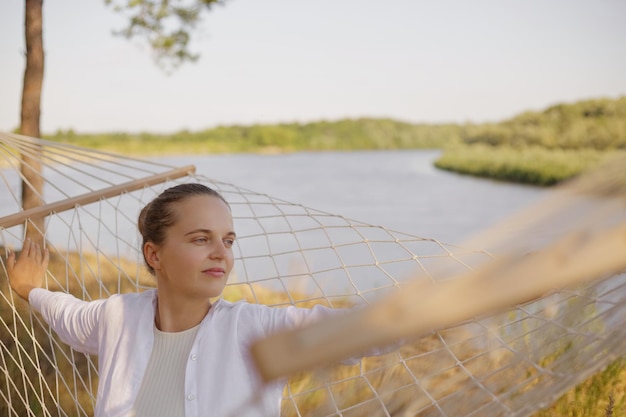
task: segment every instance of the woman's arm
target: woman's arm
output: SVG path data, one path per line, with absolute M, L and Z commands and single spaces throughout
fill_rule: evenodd
M 89 302 L 78 299 L 71 295 L 61 292 L 53 292 L 43 289 L 35 288 L 30 293 L 30 303 L 33 309 L 39 312 L 43 318 L 58 335 L 62 341 L 78 351 L 93 354 L 98 354 L 99 332 L 99 325 L 106 300 L 97 300 Z
M 40 246 L 28 238 L 24 242 L 22 251 L 17 258 L 15 252 L 8 250 L 7 263 L 7 271 L 10 285 L 15 292 L 23 299 L 27 301 L 31 290 L 42 287 L 45 274 L 49 261 L 49 253 L 47 248 L 41 249 Z
M 9 252 L 7 258 L 7 271 L 11 287 L 19 296 L 31 304 L 31 307 L 40 313 L 44 319 L 60 337 L 62 341 L 79 351 L 93 354 L 97 353 L 98 332 L 97 328 L 103 301 L 101 300 L 89 303 L 78 299 L 69 294 L 57 292 L 52 292 L 42 289 L 45 275 L 49 262 L 49 253 L 47 249 L 42 250 L 39 245 L 26 238 L 21 254 L 17 257 L 14 251 Z

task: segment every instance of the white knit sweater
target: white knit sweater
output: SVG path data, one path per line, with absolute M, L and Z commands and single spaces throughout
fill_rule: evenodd
M 279 383 L 263 387 L 247 352 L 251 342 L 272 332 L 302 324 L 329 314 L 336 314 L 336 310 L 318 306 L 311 309 L 302 309 L 293 307 L 275 308 L 243 302 L 232 303 L 221 300 L 215 303 L 201 323 L 185 362 L 184 383 L 185 417 L 213 416 L 228 417 L 236 411 L 238 417 L 266 416 L 279 416 L 283 385 Z M 137 294 L 112 295 L 108 299 L 86 302 L 67 294 L 39 289 L 30 291 L 29 302 L 64 341 L 76 350 L 98 356 L 99 378 L 95 417 L 130 417 L 153 349 L 154 339 L 153 325 L 155 314 L 156 289 Z M 240 408 L 258 392 L 264 394 L 254 407 Z

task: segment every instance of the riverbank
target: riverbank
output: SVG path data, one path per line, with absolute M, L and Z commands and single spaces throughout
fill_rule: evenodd
M 593 149 L 561 149 L 551 150 L 536 146 L 527 148 L 517 149 L 506 146 L 492 147 L 485 145 L 461 145 L 447 149 L 434 163 L 437 168 L 464 174 L 504 181 L 543 186 L 551 186 L 571 178 L 597 166 L 611 158 L 626 153 L 622 150 L 600 151 Z

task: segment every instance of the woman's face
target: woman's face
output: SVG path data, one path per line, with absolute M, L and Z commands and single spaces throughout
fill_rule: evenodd
M 220 198 L 202 195 L 190 197 L 173 205 L 175 223 L 167 229 L 165 241 L 159 246 L 154 245 L 154 250 L 149 254 L 151 263 L 155 270 L 159 291 L 167 292 L 168 296 L 179 297 L 183 300 L 191 298 L 210 298 L 219 296 L 224 288 L 234 263 L 232 247 L 235 237 L 232 216 L 229 208 Z

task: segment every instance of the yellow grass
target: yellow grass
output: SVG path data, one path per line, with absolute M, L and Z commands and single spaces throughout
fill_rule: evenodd
M 369 416 L 386 415 L 382 405 L 392 415 L 434 416 L 433 399 L 455 416 L 456 406 L 477 408 L 492 402 L 459 365 L 460 360 L 473 376 L 486 375 L 492 370 L 505 369 L 490 379 L 482 381 L 493 389 L 510 389 L 510 383 L 523 378 L 528 372 L 527 368 L 504 369 L 503 364 L 512 359 L 510 353 L 484 354 L 484 349 L 465 342 L 457 347 L 453 358 L 448 348 L 434 335 L 406 344 L 397 352 L 364 359 L 355 365 L 338 365 L 332 368 L 298 375 L 289 380 L 285 392 L 282 415 L 288 417 L 301 415 L 312 416 L 320 415 Z M 19 380 L 24 376 L 36 381 L 42 374 L 52 388 L 56 386 L 56 372 L 65 375 L 71 389 L 57 389 L 56 398 L 29 395 L 27 407 L 34 411 L 58 401 L 62 408 L 75 411 L 78 405 L 70 393 L 74 392 L 86 413 L 91 415 L 97 380 L 93 358 L 74 353 L 61 343 L 56 343 L 47 335 L 47 329 L 34 322 L 27 328 L 15 327 L 22 350 L 4 328 L 2 332 L 3 356 L 20 356 L 40 349 L 56 356 L 55 370 L 49 362 L 40 360 L 40 368 L 9 363 L 7 367 L 12 379 Z M 49 285 L 52 290 L 68 291 L 80 297 L 100 298 L 110 293 L 136 291 L 136 284 L 145 287 L 154 287 L 154 280 L 143 268 L 128 260 L 110 260 L 93 255 L 63 254 L 51 253 L 50 275 L 64 278 L 63 282 Z M 619 360 L 600 373 L 569 392 L 550 409 L 537 413 L 536 417 L 571 416 L 608 416 L 609 401 L 614 416 L 625 414 L 626 406 L 624 401 L 625 361 Z M 245 300 L 272 305 L 290 305 L 290 299 L 285 293 L 273 291 L 257 285 L 242 284 L 228 286 L 222 295 L 229 300 Z M 468 340 L 466 330 L 460 328 L 447 330 L 447 340 Z M 12 308 L 0 301 L 0 316 L 5 324 L 13 322 Z M 29 324 L 29 313 L 26 303 L 17 302 L 18 314 Z M 15 397 L 22 384 L 15 388 L 0 383 L 0 389 Z M 6 278 L 0 269 L 0 290 L 8 295 Z M 85 385 L 73 382 L 74 372 L 87 380 Z M 9 415 L 8 406 L 0 401 L 0 414 Z M 349 301 L 333 300 L 333 306 L 349 306 Z M 298 304 L 307 307 L 324 301 L 310 300 Z M 25 413 L 26 406 L 14 405 L 13 412 Z M 424 389 L 432 396 L 432 400 L 425 395 Z M 63 354 L 68 355 L 70 360 L 63 359 Z M 306 300 L 304 294 L 297 299 Z

